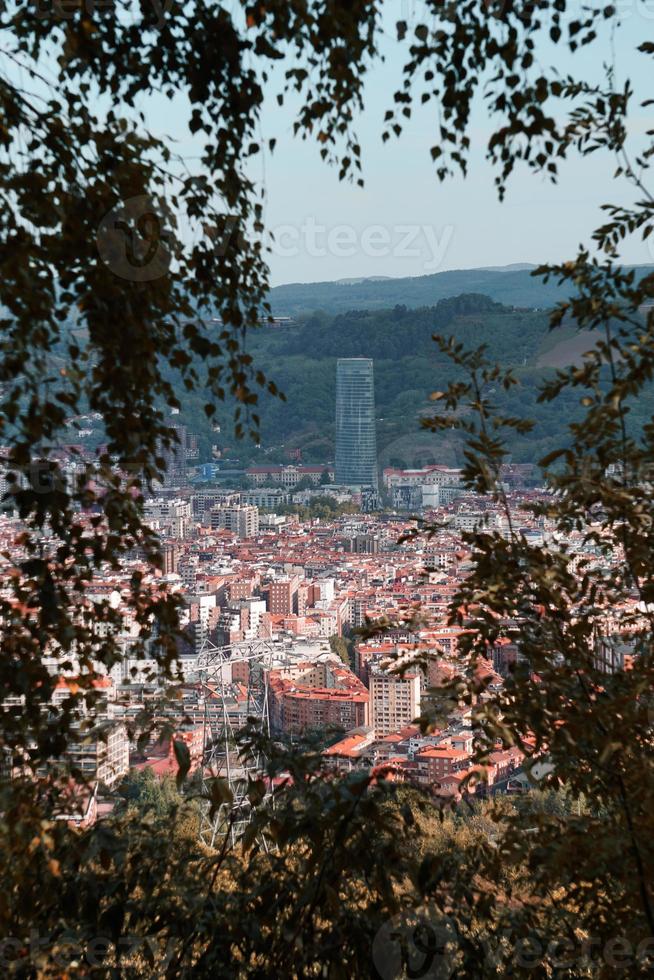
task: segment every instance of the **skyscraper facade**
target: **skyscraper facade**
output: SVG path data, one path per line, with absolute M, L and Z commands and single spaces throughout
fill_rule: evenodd
M 378 488 L 373 361 L 365 358 L 350 358 L 337 360 L 336 423 L 336 448 L 335 481 L 337 485 Z
M 167 424 L 174 434 L 175 440 L 169 447 L 160 446 L 160 455 L 165 461 L 165 472 L 164 487 L 182 486 L 186 483 L 187 475 L 186 457 L 187 453 L 188 435 L 186 426 L 177 421 L 168 420 Z

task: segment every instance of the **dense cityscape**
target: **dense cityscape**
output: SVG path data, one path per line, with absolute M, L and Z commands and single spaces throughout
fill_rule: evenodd
M 538 486 L 536 466 L 504 464 L 501 472 L 502 498 L 479 496 L 465 488 L 460 469 L 439 465 L 407 470 L 386 467 L 379 475 L 376 455 L 373 361 L 357 358 L 337 361 L 336 462 L 317 465 L 294 463 L 250 467 L 238 476 L 243 489 L 204 483 L 192 434 L 172 416 L 176 445 L 165 451 L 166 479 L 144 503 L 145 521 L 160 538 L 163 563 L 157 573 L 135 553 L 120 571 L 98 575 L 87 599 L 125 609 L 120 661 L 108 672 L 99 667 L 94 683 L 103 694 L 89 716 L 78 718 L 79 739 L 67 748 L 67 761 L 86 778 L 83 809 L 69 818 L 85 825 L 112 810 L 112 793 L 129 771 L 148 769 L 159 778 L 176 775 L 175 741 L 188 746 L 191 772 L 229 779 L 235 791 L 254 772 L 240 756 L 236 736 L 254 719 L 263 733 L 292 738 L 320 738 L 326 771 L 347 772 L 358 768 L 419 786 L 436 799 L 455 805 L 462 796 L 520 793 L 549 769 L 546 756 L 525 775 L 522 750 L 499 745 L 484 767 L 474 766 L 474 704 L 451 704 L 440 728 L 421 729 L 421 710 L 432 693 L 457 676 L 457 646 L 463 629 L 450 624 L 450 603 L 470 567 L 470 534 L 519 532 L 533 546 L 562 545 L 552 522 L 537 513 L 548 493 Z M 132 653 L 137 627 L 124 602 L 135 570 L 148 578 L 152 589 L 175 593 L 183 599 L 178 657 L 182 698 L 167 705 L 164 718 L 175 733 L 138 749 L 128 724 L 163 690 L 156 660 Z M 497 692 L 521 657 L 519 646 L 504 636 L 478 665 L 487 699 Z M 62 701 L 78 683 L 80 666 L 50 653 L 45 662 L 57 678 L 54 705 Z M 0 534 L 7 572 L 20 549 L 21 520 L 7 512 L 0 519 Z M 604 633 L 606 669 L 624 668 L 626 643 L 620 643 L 618 611 Z M 579 531 L 568 536 L 572 564 L 603 561 Z M 61 478 L 73 481 L 85 464 L 83 447 L 60 453 Z M 238 829 L 243 830 L 248 814 L 239 811 Z M 233 808 L 244 807 L 237 791 Z M 20 763 L 7 757 L 9 771 Z

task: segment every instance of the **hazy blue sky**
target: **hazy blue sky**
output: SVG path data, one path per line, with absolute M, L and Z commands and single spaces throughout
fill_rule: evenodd
M 481 103 L 473 119 L 470 176 L 439 184 L 434 175 L 428 149 L 435 141 L 434 108 L 418 108 L 402 139 L 381 144 L 382 119 L 400 79 L 404 50 L 392 38 L 395 15 L 411 16 L 414 0 L 397 0 L 392 6 L 384 63 L 375 67 L 368 78 L 366 110 L 358 124 L 364 158 L 365 190 L 339 182 L 337 172 L 322 163 L 316 144 L 293 138 L 291 108 L 277 108 L 274 85 L 261 125 L 263 139 L 278 138 L 277 150 L 255 164 L 254 175 L 263 181 L 267 194 L 266 218 L 269 227 L 277 231 L 279 240 L 270 260 L 273 283 L 335 279 L 344 277 L 421 275 L 449 269 L 570 258 L 603 219 L 598 206 L 607 201 L 624 203 L 634 198 L 631 189 L 611 180 L 616 161 L 607 157 L 573 158 L 563 165 L 558 186 L 522 169 L 513 177 L 505 203 L 498 203 L 490 165 L 485 158 L 485 147 L 492 125 Z M 642 99 L 651 95 L 645 86 L 651 75 L 652 59 L 634 51 L 644 39 L 654 39 L 654 0 L 617 0 L 624 21 L 612 38 L 608 30 L 600 42 L 573 58 L 548 44 L 538 53 L 543 67 L 553 64 L 562 72 L 581 64 L 586 77 L 602 79 L 604 62 L 614 61 L 618 79 L 631 78 Z M 624 261 L 643 264 L 654 260 L 647 245 L 636 239 L 625 247 Z M 634 100 L 631 125 L 637 139 L 651 123 Z M 170 132 L 170 114 L 165 124 Z

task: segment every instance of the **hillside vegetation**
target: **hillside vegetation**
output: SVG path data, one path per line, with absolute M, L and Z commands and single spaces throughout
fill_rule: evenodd
M 243 461 L 261 460 L 265 450 L 275 446 L 274 456 L 291 447 L 301 447 L 306 461 L 333 459 L 336 358 L 366 356 L 374 359 L 379 456 L 382 465 L 454 464 L 460 461 L 460 443 L 455 435 L 437 436 L 421 431 L 420 418 L 434 408 L 428 397 L 455 377 L 455 370 L 433 341 L 433 334 L 452 335 L 469 348 L 486 343 L 491 359 L 513 369 L 520 384 L 508 393 L 495 393 L 511 415 L 536 419 L 532 433 L 512 436 L 511 449 L 515 461 L 533 461 L 551 450 L 563 437 L 566 424 L 579 414 L 578 398 L 572 391 L 553 404 L 538 404 L 538 391 L 544 380 L 553 375 L 555 369 L 580 358 L 580 350 L 592 346 L 594 335 L 567 327 L 551 332 L 546 311 L 505 306 L 482 294 L 464 294 L 418 310 L 400 306 L 384 310 L 352 310 L 332 316 L 316 312 L 284 327 L 263 327 L 250 338 L 250 351 L 269 377 L 273 377 L 287 397 L 285 402 L 266 395 L 259 406 L 262 423 L 262 450 L 244 442 L 233 450 Z M 184 398 L 186 420 L 201 433 L 203 456 L 215 438 L 207 425 L 199 404 Z M 225 407 L 223 433 L 228 433 L 230 406 Z M 643 401 L 643 414 L 650 409 Z

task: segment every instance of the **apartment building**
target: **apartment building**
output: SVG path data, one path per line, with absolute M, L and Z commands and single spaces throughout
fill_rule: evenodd
M 240 539 L 246 539 L 254 537 L 259 533 L 259 512 L 258 507 L 246 504 L 234 506 L 211 508 L 211 529 L 225 529 L 233 533 Z
M 377 735 L 386 735 L 404 728 L 416 719 L 420 713 L 420 679 L 418 673 L 408 672 L 402 675 L 387 672 L 378 667 L 371 667 L 369 675 L 370 687 L 370 706 L 371 724 Z
M 129 743 L 126 725 L 121 722 L 106 721 L 99 724 L 91 732 L 83 732 L 79 727 L 75 735 L 67 744 L 65 756 L 70 765 L 89 778 L 109 786 L 115 785 L 129 770 Z
M 269 684 L 272 727 L 278 730 L 296 734 L 315 729 L 333 726 L 347 730 L 368 724 L 369 693 L 359 679 L 347 667 L 330 662 L 305 662 L 271 671 L 269 675 Z
M 205 488 L 194 492 L 190 499 L 192 509 L 193 517 L 198 521 L 205 525 L 210 523 L 210 514 L 212 509 L 219 507 L 235 506 L 242 502 L 239 493 L 232 491 Z
M 471 752 L 461 748 L 454 748 L 450 745 L 444 745 L 433 747 L 428 747 L 421 750 L 415 758 L 416 774 L 418 781 L 424 785 L 438 785 L 443 777 L 465 769 L 469 766 L 471 758 Z
M 299 576 L 298 576 L 271 581 L 264 591 L 266 592 L 267 596 L 268 611 L 274 615 L 288 615 L 298 611 L 298 590 L 300 586 L 301 580 Z
M 497 522 L 496 515 L 489 511 L 460 508 L 454 518 L 454 527 L 459 531 L 466 533 L 471 533 L 482 530 L 491 530 L 497 528 Z
M 244 491 L 240 494 L 240 500 L 241 504 L 254 506 L 272 511 L 277 507 L 285 505 L 289 500 L 289 494 L 285 489 L 277 488 L 263 488 Z
M 174 539 L 185 540 L 190 524 L 192 511 L 190 501 L 179 498 L 173 499 L 159 497 L 146 500 L 144 506 L 144 515 L 147 523 Z

